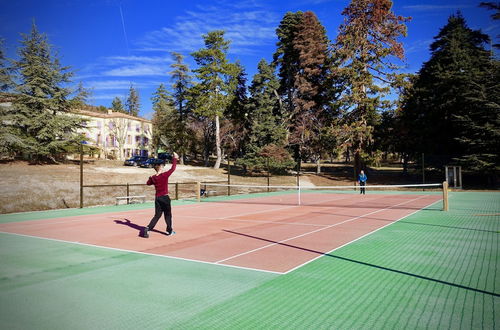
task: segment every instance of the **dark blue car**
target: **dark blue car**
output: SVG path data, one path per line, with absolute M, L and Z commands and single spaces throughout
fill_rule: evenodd
M 147 168 L 152 168 L 154 165 L 159 164 L 165 164 L 165 161 L 161 159 L 155 158 L 150 158 L 144 161 L 140 164 L 140 167 Z
M 139 165 L 146 160 L 147 160 L 147 157 L 139 156 L 134 156 L 129 159 L 125 160 L 124 165 L 129 166 L 135 166 Z

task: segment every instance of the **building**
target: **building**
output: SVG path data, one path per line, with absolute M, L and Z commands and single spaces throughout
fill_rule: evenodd
M 108 109 L 107 112 L 97 111 L 98 108 L 93 106 L 84 106 L 84 109 L 74 110 L 68 114 L 73 115 L 77 115 L 85 120 L 85 129 L 79 132 L 86 136 L 84 143 L 92 147 L 90 156 L 97 158 L 114 159 L 121 159 L 128 158 L 135 155 L 148 156 L 152 153 L 152 125 L 151 121 L 119 112 L 114 112 Z M 4 93 L 0 92 L 0 107 L 6 110 L 12 108 L 14 99 L 17 95 L 10 93 Z
M 150 156 L 152 149 L 151 141 L 152 139 L 152 125 L 151 121 L 119 112 L 114 112 L 108 109 L 107 113 L 83 110 L 73 112 L 86 120 L 86 129 L 82 132 L 87 138 L 84 143 L 94 147 L 96 151 L 92 156 L 97 158 L 118 159 L 122 159 L 137 155 L 144 156 Z

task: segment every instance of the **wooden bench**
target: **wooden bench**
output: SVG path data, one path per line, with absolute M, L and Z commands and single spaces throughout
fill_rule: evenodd
M 118 205 L 120 200 L 126 200 L 128 205 L 132 199 L 137 199 L 142 201 L 142 203 L 145 203 L 146 196 L 142 195 L 137 195 L 139 196 L 126 196 L 116 197 L 116 204 L 114 205 Z

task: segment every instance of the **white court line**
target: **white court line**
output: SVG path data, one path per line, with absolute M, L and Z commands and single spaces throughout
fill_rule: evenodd
M 267 273 L 277 274 L 281 275 L 286 274 L 315 260 L 324 255 L 321 255 L 294 268 L 285 272 L 280 272 L 261 269 L 219 263 L 222 261 L 210 262 L 193 259 L 170 256 L 130 250 L 103 246 L 79 242 L 56 239 L 8 232 L 0 231 L 0 233 L 45 240 L 91 247 L 100 248 L 116 251 L 152 256 L 176 260 L 181 260 L 191 262 L 221 266 L 238 269 L 249 270 Z M 386 208 L 388 209 L 416 200 L 414 199 Z M 398 221 L 421 210 L 419 209 L 410 214 L 403 217 L 397 220 Z M 365 216 L 382 211 L 381 209 L 364 215 Z M 346 196 L 345 198 L 341 198 L 331 199 L 332 200 L 350 199 Z M 350 242 L 343 245 L 344 246 L 356 241 L 361 238 L 361 237 Z M 363 236 L 364 237 L 384 227 L 378 229 Z M 294 205 L 286 208 L 297 207 L 301 207 L 298 205 Z M 277 243 L 269 244 L 273 245 L 292 239 L 292 238 Z M 426 207 L 440 201 L 436 201 L 424 207 Z M 328 225 L 329 228 L 339 224 Z M 322 228 L 313 232 L 315 232 L 328 228 Z M 76 221 L 83 221 L 83 219 L 73 220 Z M 326 201 L 322 201 L 314 204 L 322 203 Z M 339 248 L 337 248 L 329 252 L 330 253 Z M 181 206 L 191 206 L 189 205 L 178 205 Z M 422 198 L 427 196 L 422 196 L 417 199 Z M 126 211 L 117 211 L 121 213 Z M 295 238 L 299 237 L 305 235 L 300 235 Z M 264 213 L 262 212 L 255 212 L 258 213 Z M 357 217 L 351 220 L 359 218 Z M 391 223 L 385 226 L 393 224 Z M 252 252 L 250 251 L 246 253 Z
M 193 218 L 211 221 L 215 221 L 238 222 L 258 223 L 267 224 L 274 224 L 289 225 L 312 226 L 321 227 L 328 226 L 328 224 L 315 224 L 311 223 L 293 222 L 286 222 L 290 220 L 288 219 L 283 219 L 283 221 L 267 221 L 263 220 L 245 219 L 220 218 L 214 217 L 191 216 L 188 216 L 184 215 L 182 221 L 185 221 L 185 218 Z
M 187 261 L 218 266 L 225 266 L 233 268 L 256 271 L 281 275 L 285 273 L 281 272 L 278 272 L 255 268 L 246 267 L 230 265 L 221 264 L 193 259 L 184 258 L 165 255 L 149 253 L 145 252 L 116 248 L 109 247 L 79 242 L 63 240 L 29 235 L 15 233 L 0 231 L 0 233 L 7 234 L 24 237 L 40 239 L 44 240 L 53 241 L 61 243 L 66 243 L 84 246 L 97 248 L 101 248 L 109 250 L 138 254 L 159 257 L 170 259 Z
M 374 211 L 349 219 L 343 221 L 338 223 L 334 224 L 321 228 L 299 235 L 276 242 L 268 244 L 264 246 L 244 252 L 227 258 L 216 261 L 217 264 L 249 254 L 266 248 L 286 242 L 292 240 L 306 236 L 327 229 L 337 226 L 341 224 L 349 222 L 377 213 L 411 202 L 415 201 L 428 196 L 421 196 L 404 202 L 402 202 L 397 204 L 386 208 Z
M 428 207 L 434 204 L 442 201 L 443 200 L 438 200 L 427 205 L 422 208 L 404 216 L 389 223 L 381 227 L 363 235 L 332 250 L 327 253 L 323 253 L 316 257 L 293 268 L 289 270 L 284 273 L 285 274 L 289 273 L 314 261 L 327 254 L 329 254 L 343 247 L 353 243 L 359 240 L 380 230 L 395 223 L 416 213 L 420 211 L 424 208 Z

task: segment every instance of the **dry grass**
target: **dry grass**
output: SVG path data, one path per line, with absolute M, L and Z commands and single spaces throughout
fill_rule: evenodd
M 7 213 L 28 211 L 79 207 L 80 198 L 79 189 L 80 170 L 78 164 L 38 165 L 30 165 L 25 162 L 0 163 L 0 213 Z M 96 161 L 90 163 L 86 163 L 84 167 L 84 185 L 113 184 L 143 184 L 139 186 L 130 186 L 130 195 L 145 195 L 149 201 L 154 199 L 154 188 L 143 185 L 154 171 L 150 169 L 123 166 L 121 161 Z M 175 197 L 175 182 L 182 183 L 200 181 L 228 181 L 226 165 L 216 170 L 204 167 L 178 165 L 177 169 L 171 177 L 169 189 L 172 197 Z M 308 174 L 301 176 L 301 184 L 322 186 L 329 185 L 352 185 L 351 170 L 345 166 L 330 164 L 324 165 L 325 175 L 310 174 L 315 170 L 315 166 L 311 164 L 306 164 L 305 168 Z M 126 187 L 115 187 L 84 188 L 84 206 L 101 205 L 115 205 L 115 197 L 126 195 Z M 231 170 L 231 184 L 242 184 L 267 185 L 267 177 L 264 173 L 250 176 L 244 175 L 234 166 Z M 295 175 L 273 175 L 270 179 L 270 185 L 295 185 L 297 181 Z M 178 198 L 195 197 L 195 184 L 178 184 Z

